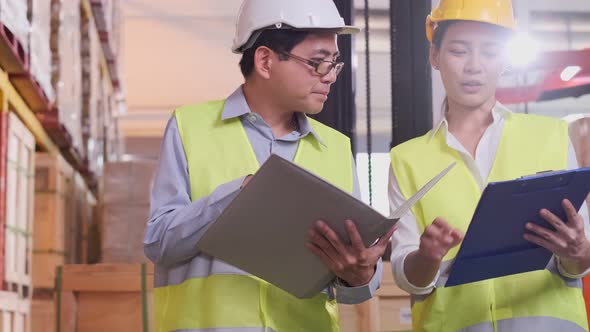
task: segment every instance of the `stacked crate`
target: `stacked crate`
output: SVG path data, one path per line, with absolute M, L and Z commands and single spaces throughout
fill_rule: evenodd
M 0 293 L 0 331 L 19 332 L 29 331 L 30 312 L 32 287 L 31 283 L 32 243 L 34 196 L 34 164 L 35 142 L 34 137 L 14 113 L 0 112 L 0 126 L 2 134 L 0 141 L 1 148 L 0 153 L 0 191 L 4 195 L 0 195 L 0 236 L 3 240 L 3 247 L 4 256 L 0 260 L 2 269 L 0 276 L 4 288 Z
M 48 294 L 43 298 L 35 299 L 33 303 L 33 331 L 56 332 L 86 332 L 103 331 L 116 332 L 139 331 L 152 331 L 153 303 L 152 295 L 153 283 L 153 266 L 144 264 L 97 264 L 93 265 L 75 264 L 57 268 L 56 286 L 58 291 Z
M 51 37 L 52 62 L 53 64 L 52 81 L 56 96 L 55 116 L 59 125 L 55 130 L 66 131 L 65 142 L 55 142 L 62 148 L 71 146 L 82 157 L 86 156 L 82 141 L 81 111 L 82 107 L 82 72 L 80 19 L 80 0 L 52 0 Z M 48 130 L 53 137 L 59 137 L 54 135 Z
M 53 102 L 55 99 L 54 90 L 52 84 L 52 57 L 50 45 L 51 25 L 51 0 L 28 0 L 29 6 L 29 15 L 31 22 L 31 26 L 29 39 L 30 57 L 30 72 L 34 79 L 38 82 L 49 102 Z
M 75 173 L 74 186 L 75 184 L 72 211 L 72 218 L 68 218 L 66 233 L 66 246 L 71 254 L 68 257 L 67 263 L 79 264 L 88 262 L 89 238 L 89 230 L 96 221 L 95 218 L 96 200 L 80 174 Z
M 45 307 L 43 319 L 38 326 L 45 327 L 39 331 L 80 332 L 104 332 L 153 331 L 152 319 L 153 315 L 152 295 L 153 283 L 153 266 L 144 264 L 98 264 L 94 265 L 66 265 L 59 269 L 58 287 L 61 289 L 60 296 L 54 299 L 54 307 Z M 57 313 L 61 319 L 57 321 Z
M 58 311 L 55 304 L 58 302 L 58 297 L 55 292 L 37 292 L 35 295 L 32 305 L 32 332 L 78 332 L 75 315 L 76 311 L 76 300 L 72 292 L 67 292 L 61 291 L 59 297 L 60 306 Z
M 51 155 L 47 153 L 37 153 L 36 160 L 35 225 L 39 231 L 35 232 L 34 243 L 34 257 L 33 284 L 35 288 L 32 313 L 33 319 L 33 326 L 44 326 L 53 309 L 58 292 L 55 288 L 57 275 L 57 267 L 65 264 L 86 263 L 88 258 L 88 230 L 94 221 L 96 201 L 83 179 L 60 155 Z
M 411 319 L 410 298 L 408 293 L 400 289 L 394 282 L 390 262 L 383 262 L 383 268 L 381 286 L 375 297 L 363 303 L 355 305 L 339 305 L 341 324 L 342 332 L 369 332 L 412 331 Z
M 104 186 L 101 235 L 101 261 L 107 263 L 135 263 L 147 261 L 143 252 L 143 236 L 149 213 L 149 201 L 152 182 L 156 167 L 156 163 L 139 161 L 131 161 L 127 162 L 119 162 L 107 163 L 104 174 Z
M 36 160 L 35 224 L 37 231 L 34 238 L 34 263 L 33 284 L 35 288 L 52 289 L 55 283 L 55 270 L 57 266 L 62 265 L 66 262 L 66 256 L 70 254 L 66 248 L 65 240 L 66 234 L 66 221 L 71 215 L 71 209 L 73 205 L 74 191 L 74 172 L 70 165 L 59 155 L 51 155 L 47 153 L 37 153 Z

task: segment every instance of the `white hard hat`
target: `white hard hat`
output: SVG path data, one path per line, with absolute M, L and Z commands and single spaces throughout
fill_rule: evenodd
M 316 30 L 327 29 L 334 30 L 339 34 L 350 34 L 357 33 L 360 29 L 353 26 L 346 26 L 343 19 L 340 15 L 333 0 L 243 0 L 237 18 L 235 35 L 232 48 L 233 53 L 240 53 L 252 46 L 258 36 L 255 32 L 260 29 L 273 26 L 278 29 L 283 28 L 289 28 L 305 30 Z

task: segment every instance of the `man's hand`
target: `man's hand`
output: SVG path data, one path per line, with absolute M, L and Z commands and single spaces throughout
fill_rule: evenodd
M 251 179 L 252 179 L 253 175 L 250 175 L 246 176 L 246 177 L 242 183 L 242 186 L 241 184 L 240 189 L 242 189 L 248 184 Z
M 526 228 L 531 233 L 525 233 L 524 238 L 529 241 L 547 249 L 560 258 L 562 265 L 568 273 L 576 275 L 582 273 L 590 267 L 590 242 L 585 236 L 583 219 L 577 212 L 569 200 L 565 199 L 562 204 L 567 216 L 567 222 L 562 220 L 558 217 L 546 209 L 540 210 L 540 216 L 555 228 L 555 231 L 537 225 L 532 223 L 527 223 Z
M 385 235 L 369 248 L 365 247 L 360 235 L 353 221 L 346 219 L 345 226 L 351 240 L 351 245 L 345 245 L 334 231 L 324 221 L 318 221 L 315 226 L 308 233 L 310 241 L 305 245 L 314 253 L 342 280 L 352 287 L 356 287 L 368 284 L 375 272 L 377 262 L 384 253 L 391 237 L 395 230 L 395 226 Z

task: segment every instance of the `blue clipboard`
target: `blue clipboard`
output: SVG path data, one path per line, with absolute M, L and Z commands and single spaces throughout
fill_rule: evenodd
M 531 222 L 552 229 L 554 228 L 538 215 L 541 208 L 546 208 L 563 220 L 567 220 L 565 212 L 561 205 L 563 199 L 568 198 L 578 211 L 590 191 L 590 168 L 581 168 L 575 170 L 544 173 L 515 180 L 489 183 L 483 192 L 467 232 L 453 264 L 445 287 L 447 287 L 515 274 L 545 269 L 552 256 L 551 252 L 535 244 L 526 241 L 523 237 L 526 223 Z

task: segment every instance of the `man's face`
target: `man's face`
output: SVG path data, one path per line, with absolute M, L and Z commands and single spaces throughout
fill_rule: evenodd
M 290 111 L 317 114 L 322 110 L 331 86 L 336 80 L 336 69 L 323 76 L 317 73 L 314 66 L 288 56 L 286 61 L 276 61 L 272 67 L 270 76 L 273 93 L 277 98 L 277 102 Z M 303 41 L 292 49 L 290 55 L 314 61 L 336 61 L 339 55 L 337 43 L 337 35 L 333 33 L 311 33 Z M 277 60 L 280 55 L 276 54 Z

